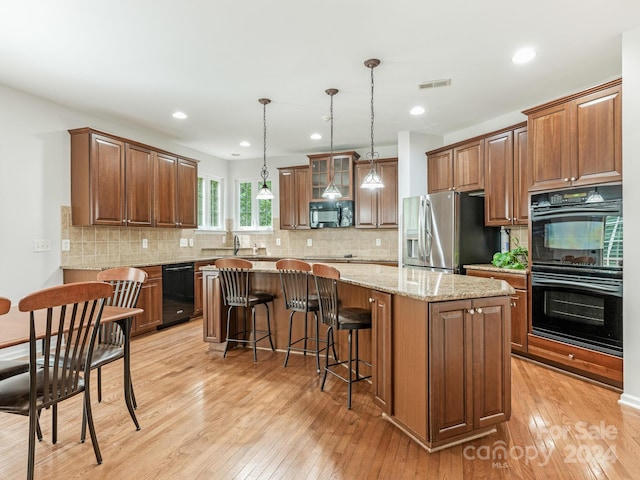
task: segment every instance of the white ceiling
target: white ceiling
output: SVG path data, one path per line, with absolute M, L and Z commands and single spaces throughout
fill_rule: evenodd
M 182 0 L 178 1 L 156 0 L 5 0 L 0 3 L 0 83 L 96 115 L 156 131 L 172 141 L 223 159 L 262 157 L 262 96 L 273 100 L 267 108 L 267 156 L 311 153 L 329 150 L 329 103 L 325 88 L 338 88 L 341 92 L 334 97 L 334 149 L 368 147 L 370 140 L 370 72 L 362 63 L 373 56 L 382 62 L 375 70 L 375 145 L 395 145 L 398 130 L 444 135 L 502 115 L 530 107 L 621 75 L 621 33 L 640 25 L 640 1 L 636 0 L 439 0 Z M 515 65 L 510 59 L 515 50 L 526 45 L 535 48 L 539 56 L 527 65 Z M 451 77 L 452 86 L 420 91 L 419 82 Z M 413 105 L 423 105 L 428 113 L 417 118 L 407 114 Z M 176 109 L 188 113 L 188 119 L 180 121 L 170 117 Z M 308 138 L 315 131 L 325 136 L 318 142 Z M 239 147 L 241 140 L 251 141 L 251 148 Z

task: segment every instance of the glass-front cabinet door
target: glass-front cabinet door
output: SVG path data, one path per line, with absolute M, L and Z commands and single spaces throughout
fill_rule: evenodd
M 322 197 L 324 190 L 332 179 L 342 195 L 342 200 L 351 200 L 354 198 L 353 191 L 353 161 L 358 159 L 359 155 L 354 151 L 349 152 L 333 153 L 333 163 L 329 162 L 331 158 L 330 154 L 316 154 L 308 156 L 310 162 L 311 180 L 311 201 L 317 201 L 329 200 Z

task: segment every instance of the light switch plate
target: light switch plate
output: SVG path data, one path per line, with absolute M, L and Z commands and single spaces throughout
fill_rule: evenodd
M 142 248 L 144 249 L 148 248 L 148 239 L 142 239 Z
M 62 239 L 61 246 L 61 251 L 70 251 L 70 240 L 68 239 Z
M 192 238 L 190 238 L 188 239 L 189 247 L 193 247 L 194 245 L 194 239 Z
M 51 249 L 51 244 L 50 240 L 46 239 L 34 239 L 34 244 L 33 251 L 36 252 L 43 252 L 50 251 Z
M 188 245 L 188 240 L 185 238 L 181 238 L 180 241 L 180 247 L 187 247 Z
M 312 239 L 308 238 L 310 239 L 307 239 L 307 246 L 310 247 L 311 247 L 313 242 L 312 243 Z
M 276 238 L 275 240 L 275 244 L 276 246 L 280 246 L 281 244 L 281 240 L 280 238 Z
M 381 246 L 381 239 L 377 238 L 375 241 L 375 245 L 378 247 Z

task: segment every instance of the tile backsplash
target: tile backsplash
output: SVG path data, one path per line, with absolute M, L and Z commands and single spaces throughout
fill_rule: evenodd
M 278 229 L 279 219 L 274 218 L 274 231 L 269 233 L 244 233 L 232 231 L 232 221 L 226 221 L 227 231 L 205 232 L 189 229 L 89 226 L 72 226 L 71 221 L 71 206 L 61 206 L 61 239 L 69 239 L 69 251 L 61 251 L 61 265 L 67 266 L 87 267 L 163 263 L 169 261 L 196 260 L 200 258 L 209 258 L 232 253 L 234 233 L 237 233 L 241 241 L 241 255 L 251 255 L 254 245 L 258 247 L 258 254 L 280 257 L 311 257 L 351 255 L 355 258 L 397 261 L 398 243 L 398 231 L 394 229 L 358 229 L 354 228 L 292 231 Z M 145 239 L 146 247 L 142 247 Z

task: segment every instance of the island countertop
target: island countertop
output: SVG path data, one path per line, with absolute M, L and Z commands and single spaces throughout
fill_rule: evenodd
M 512 295 L 515 291 L 507 282 L 486 278 L 473 277 L 448 273 L 434 272 L 424 269 L 395 267 L 372 264 L 328 263 L 340 271 L 342 282 L 393 294 L 400 295 L 430 302 Z M 274 262 L 255 261 L 253 271 L 261 273 L 278 273 Z M 201 267 L 203 271 L 216 270 L 215 266 Z

